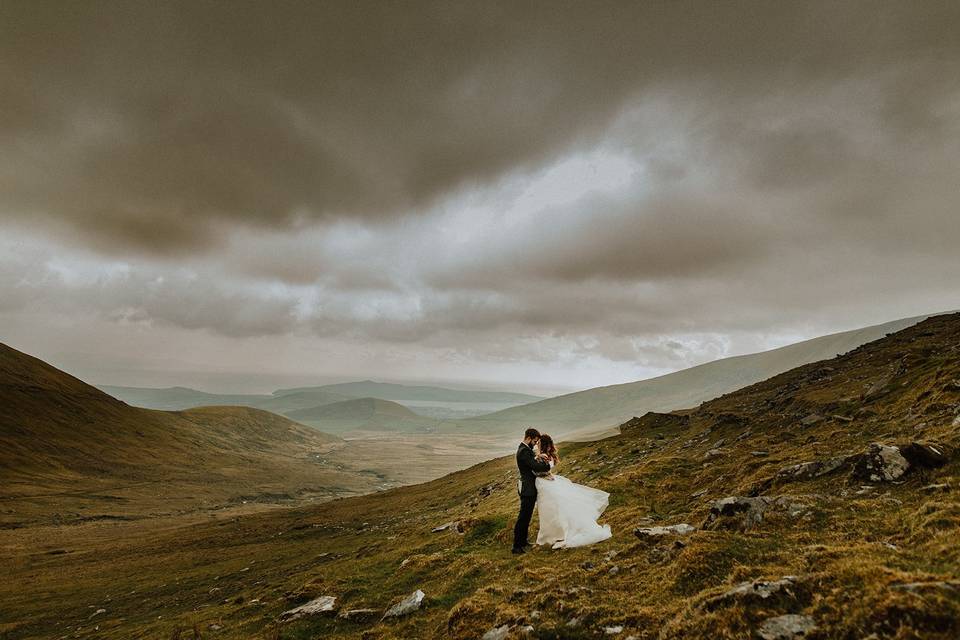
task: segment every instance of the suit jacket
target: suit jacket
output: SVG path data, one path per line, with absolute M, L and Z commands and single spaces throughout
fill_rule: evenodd
M 519 493 L 521 497 L 537 497 L 537 492 L 535 482 L 536 474 L 549 472 L 551 467 L 548 463 L 537 458 L 532 448 L 522 442 L 518 448 L 516 459 L 520 475 L 520 488 Z

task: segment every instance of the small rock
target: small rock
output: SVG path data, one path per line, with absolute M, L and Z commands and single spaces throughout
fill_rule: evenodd
M 425 595 L 423 591 L 418 589 L 394 605 L 384 614 L 384 618 L 393 617 L 399 617 L 407 615 L 421 608 Z
M 365 608 L 361 609 L 354 609 L 342 611 L 337 617 L 344 620 L 352 620 L 359 621 L 372 619 L 379 615 L 381 611 L 374 609 Z
M 656 540 L 666 536 L 677 536 L 688 535 L 697 529 L 687 523 L 675 524 L 677 525 L 635 528 L 634 535 L 641 539 L 652 540 Z
M 541 616 L 541 614 L 539 610 L 534 610 L 530 612 L 529 617 L 530 620 L 539 620 Z
M 709 492 L 709 488 L 705 488 L 703 489 L 698 491 L 692 494 L 691 495 L 692 498 L 699 498 L 705 495 Z
M 463 533 L 464 529 L 462 524 L 458 521 L 451 521 L 438 526 L 432 529 L 432 533 L 442 532 L 448 530 L 454 530 L 458 533 Z
M 218 631 L 222 629 L 223 628 L 220 624 L 214 623 L 212 623 L 207 626 L 208 630 L 213 631 Z
M 801 463 L 783 468 L 777 474 L 777 479 L 798 480 L 815 478 L 827 475 L 839 470 L 850 464 L 849 458 L 838 457 L 827 459 Z
M 98 608 L 94 613 L 90 615 L 88 619 L 92 619 L 92 618 L 104 613 L 106 613 L 106 609 L 102 608 Z
M 764 514 L 772 499 L 764 496 L 754 497 L 731 496 L 715 501 L 704 525 L 705 529 L 714 526 L 720 526 L 724 519 L 735 518 L 739 528 L 747 529 L 762 522 Z
M 622 633 L 624 627 L 621 625 L 615 625 L 611 626 L 604 626 L 604 633 L 607 635 L 616 635 Z
M 937 590 L 944 590 L 952 593 L 960 591 L 960 580 L 954 580 L 950 581 L 940 581 L 918 582 L 891 585 L 891 589 L 899 591 L 915 592 L 932 589 Z
M 504 640 L 508 637 L 510 629 L 509 625 L 504 625 L 502 626 L 493 628 L 489 630 L 482 636 L 482 640 Z
M 520 627 L 519 630 L 523 635 L 529 635 L 533 633 L 535 629 L 533 625 L 526 625 Z
M 766 601 L 772 597 L 782 595 L 793 597 L 792 589 L 795 585 L 797 580 L 796 576 L 786 576 L 780 579 L 771 581 L 761 580 L 748 581 L 741 583 L 722 594 L 706 601 L 704 605 L 709 611 L 733 602 L 745 603 Z
M 581 622 L 579 618 L 577 617 L 572 617 L 566 624 L 567 627 L 577 627 L 579 626 Z
M 759 450 L 755 450 L 750 452 L 754 457 L 765 457 L 769 455 L 768 451 Z
M 723 456 L 725 453 L 723 450 L 714 448 L 708 451 L 704 455 L 704 459 L 711 459 Z
M 921 491 L 932 493 L 935 492 L 945 492 L 950 490 L 950 485 L 945 483 L 939 484 L 933 484 L 927 485 L 921 488 Z
M 814 621 L 810 616 L 791 614 L 787 614 L 768 619 L 763 623 L 758 631 L 758 635 L 764 640 L 794 640 L 806 637 L 817 627 Z
M 611 575 L 615 575 L 620 572 L 619 571 L 619 566 L 615 565 L 608 570 L 608 574 Z
M 821 421 L 825 418 L 818 414 L 810 414 L 805 417 L 801 420 L 801 424 L 805 426 L 809 426 Z
M 305 604 L 282 613 L 280 618 L 287 621 L 295 620 L 305 616 L 309 616 L 323 614 L 328 614 L 334 612 L 336 598 L 333 596 L 321 596 Z M 251 601 L 252 604 L 257 601 Z

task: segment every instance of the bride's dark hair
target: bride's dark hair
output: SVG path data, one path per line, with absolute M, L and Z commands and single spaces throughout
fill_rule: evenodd
M 544 454 L 550 457 L 555 463 L 559 463 L 559 458 L 556 447 L 551 436 L 547 434 L 541 434 L 539 444 L 540 453 Z

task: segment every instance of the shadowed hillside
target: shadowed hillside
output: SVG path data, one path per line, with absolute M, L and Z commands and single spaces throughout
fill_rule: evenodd
M 643 415 L 623 425 L 622 434 L 602 441 L 561 446 L 560 474 L 610 492 L 612 501 L 602 520 L 612 526 L 614 538 L 593 547 L 556 551 L 539 549 L 519 558 L 509 555 L 510 530 L 516 509 L 515 465 L 511 457 L 486 462 L 433 482 L 310 507 L 262 514 L 106 543 L 98 529 L 30 531 L 33 556 L 11 563 L 10 550 L 23 548 L 25 532 L 0 532 L 0 541 L 11 578 L 0 585 L 10 639 L 69 636 L 82 638 L 191 637 L 296 639 L 319 638 L 626 638 L 899 639 L 952 640 L 960 635 L 960 457 L 960 314 L 938 316 L 837 358 L 809 364 L 682 412 Z M 386 610 L 420 589 L 424 598 L 405 615 L 384 617 Z M 313 614 L 283 614 L 309 602 L 328 604 Z
M 173 492 L 186 494 L 180 505 L 218 504 L 232 496 L 301 490 L 327 497 L 370 489 L 371 481 L 316 464 L 316 457 L 343 446 L 340 439 L 274 414 L 249 407 L 209 407 L 172 413 L 132 407 L 33 357 L 0 344 L 0 483 L 3 501 L 8 506 L 0 522 L 20 523 L 56 512 L 59 519 L 78 520 L 97 516 L 106 504 L 114 514 L 119 503 L 134 502 L 131 511 L 144 511 L 163 502 L 163 495 Z
M 648 380 L 591 389 L 561 396 L 461 421 L 460 428 L 491 433 L 513 433 L 527 426 L 533 426 L 557 436 L 577 431 L 584 433 L 602 433 L 632 417 L 649 411 L 667 411 L 692 406 L 798 366 L 844 353 L 861 345 L 920 322 L 926 316 L 900 320 L 870 327 L 821 337 L 765 352 L 723 359 Z

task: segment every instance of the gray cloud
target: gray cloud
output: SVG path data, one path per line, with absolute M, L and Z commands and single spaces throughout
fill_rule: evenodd
M 960 175 L 960 15 L 956 3 L 613 3 L 258 3 L 4 2 L 0 7 L 0 249 L 0 318 L 28 341 L 73 330 L 91 344 L 145 344 L 145 358 L 162 358 L 171 341 L 183 340 L 199 358 L 218 359 L 233 345 L 260 345 L 246 364 L 256 369 L 270 353 L 296 353 L 314 343 L 337 355 L 323 361 L 331 374 L 354 365 L 353 352 L 370 352 L 369 367 L 446 367 L 449 372 L 527 377 L 592 366 L 591 383 L 620 381 L 824 332 L 960 306 L 956 188 Z
M 214 2 L 110 3 L 5 2 L 0 12 L 0 74 L 5 88 L 0 103 L 0 137 L 7 152 L 0 170 L 6 211 L 78 230 L 99 248 L 183 254 L 217 245 L 221 222 L 290 229 L 303 221 L 355 216 L 382 220 L 426 205 L 459 186 L 483 184 L 515 170 L 534 167 L 597 136 L 631 100 L 673 87 L 693 87 L 691 99 L 717 108 L 798 86 L 827 92 L 833 83 L 881 75 L 901 66 L 910 71 L 885 85 L 880 106 L 891 127 L 904 131 L 932 130 L 945 119 L 931 107 L 954 82 L 935 68 L 956 61 L 958 10 L 954 3 L 719 3 L 401 3 L 218 3 Z M 795 151 L 789 160 L 826 173 L 832 153 L 815 134 L 788 131 L 770 135 Z M 786 177 L 768 152 L 761 171 Z

